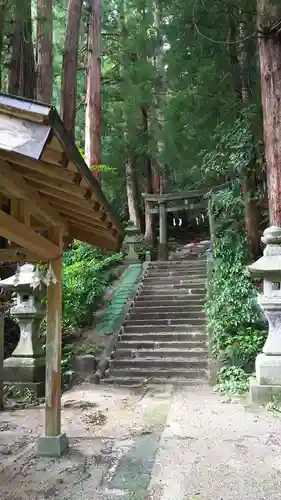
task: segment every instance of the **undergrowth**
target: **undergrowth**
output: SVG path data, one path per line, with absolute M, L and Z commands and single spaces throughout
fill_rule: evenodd
M 243 204 L 239 191 L 233 190 L 219 194 L 215 197 L 213 211 L 216 218 L 216 237 L 213 252 L 213 272 L 210 287 L 210 295 L 207 302 L 206 307 L 209 328 L 212 333 L 212 354 L 218 360 L 221 367 L 219 371 L 216 390 L 228 394 L 240 394 L 248 390 L 249 382 L 249 375 L 254 371 L 254 362 L 257 355 L 262 350 L 267 334 L 266 326 L 257 303 L 258 285 L 250 277 L 246 267 L 249 262 L 244 233 L 242 208 Z
M 64 254 L 63 259 L 62 290 L 63 288 L 63 329 L 65 332 L 91 323 L 94 307 L 98 305 L 106 289 L 112 282 L 116 276 L 115 269 L 117 264 L 121 263 L 123 256 L 121 253 L 110 254 L 100 250 L 92 248 L 86 244 L 75 241 L 72 245 L 72 249 Z

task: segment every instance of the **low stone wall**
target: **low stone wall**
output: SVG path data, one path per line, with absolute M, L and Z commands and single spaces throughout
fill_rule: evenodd
M 130 264 L 124 273 L 123 278 L 115 291 L 110 303 L 106 309 L 104 314 L 96 326 L 96 331 L 102 334 L 110 335 L 111 337 L 101 356 L 94 378 L 94 383 L 99 383 L 99 382 L 108 366 L 112 351 L 113 351 L 117 342 L 119 333 L 122 326 L 138 292 L 141 281 L 150 263 L 146 262 L 142 264 Z

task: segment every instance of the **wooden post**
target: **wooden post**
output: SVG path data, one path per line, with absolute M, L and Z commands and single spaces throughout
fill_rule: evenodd
M 4 316 L 1 312 L 0 315 L 0 410 L 4 410 L 4 381 L 3 383 L 4 375 Z
M 167 234 L 167 223 L 166 204 L 164 203 L 160 203 L 159 206 L 159 260 L 168 260 L 168 253 Z
M 214 218 L 212 212 L 212 197 L 211 195 L 208 199 L 208 216 L 209 222 L 210 238 L 212 247 L 213 247 L 215 240 L 215 227 Z
M 68 447 L 68 442 L 66 436 L 61 434 L 61 351 L 62 337 L 61 333 L 62 311 L 62 285 L 61 281 L 62 275 L 62 255 L 55 260 L 51 261 L 52 268 L 56 282 L 49 285 L 47 294 L 48 298 L 47 321 L 46 354 L 46 391 L 45 414 L 45 436 L 40 439 L 38 445 L 38 454 L 44 456 L 60 456 Z M 49 239 L 59 247 L 63 251 L 62 231 L 58 228 L 52 228 L 49 232 Z

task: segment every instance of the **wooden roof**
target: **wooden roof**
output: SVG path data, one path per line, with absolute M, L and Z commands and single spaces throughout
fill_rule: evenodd
M 106 200 L 98 183 L 87 166 L 76 146 L 64 128 L 63 124 L 54 108 L 40 103 L 0 93 L 0 235 L 28 252 L 30 261 L 33 254 L 42 260 L 56 257 L 53 243 L 46 236 L 51 227 L 61 227 L 64 237 L 81 240 L 93 246 L 113 251 L 118 251 L 123 240 L 123 229 Z M 5 260 L 0 257 L 0 262 Z

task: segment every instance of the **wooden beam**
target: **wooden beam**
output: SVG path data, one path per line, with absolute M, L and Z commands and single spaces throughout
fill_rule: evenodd
M 65 192 L 68 195 L 74 196 L 81 199 L 87 199 L 88 192 L 85 188 L 81 188 L 74 184 L 71 184 L 62 180 L 55 179 L 27 169 L 22 168 L 18 169 L 17 172 L 21 170 L 21 175 L 31 184 L 38 190 L 38 186 L 45 186 L 59 190 L 62 192 L 62 196 L 65 196 Z
M 50 148 L 56 151 L 63 152 L 64 150 L 63 146 L 61 144 L 55 136 L 53 136 L 48 145 L 49 145 Z
M 182 205 L 169 206 L 166 208 L 166 212 L 171 213 L 178 211 L 194 211 L 205 210 L 207 207 L 207 199 L 206 202 L 196 203 L 190 203 Z M 159 212 L 159 206 L 158 204 L 155 208 L 151 208 L 147 209 L 147 213 L 154 214 L 158 214 Z
M 64 182 L 73 183 L 75 178 L 75 174 L 61 167 L 53 166 L 49 167 L 51 165 L 42 161 L 36 161 L 13 152 L 7 152 L 3 150 L 0 150 L 0 158 L 10 163 L 14 171 L 21 174 L 21 168 L 22 166 L 28 169 L 52 178 L 57 179 Z
M 146 201 L 162 203 L 174 200 L 183 200 L 195 198 L 208 197 L 213 193 L 227 188 L 232 184 L 230 183 L 223 184 L 199 190 L 185 190 L 175 193 L 154 194 L 146 193 L 142 193 L 142 195 Z
M 74 211 L 82 216 L 87 215 L 98 220 L 101 220 L 107 215 L 99 211 L 95 211 L 90 201 L 85 200 L 85 203 L 82 199 L 80 204 L 74 204 L 68 199 L 62 199 L 55 196 L 49 191 L 48 195 L 46 194 L 41 198 L 47 200 L 50 205 L 59 207 L 59 211 L 63 214 L 64 213 L 67 215 L 68 212 L 66 210 L 70 209 Z
M 31 209 L 27 201 L 26 200 L 12 199 L 11 198 L 10 215 L 15 219 L 29 227 L 30 225 L 31 213 Z
M 114 237 L 114 232 L 115 230 L 111 228 L 109 229 L 103 226 L 96 226 L 94 222 L 90 224 L 86 224 L 88 223 L 84 221 L 80 221 L 73 217 L 69 216 L 69 223 L 78 228 L 80 228 L 86 232 L 86 231 L 90 233 L 95 233 L 102 236 L 107 237 Z
M 38 262 L 42 262 L 45 261 L 46 262 L 50 259 L 43 259 L 35 253 L 29 251 L 21 247 L 13 247 L 9 249 L 1 249 L 0 252 L 0 263 L 19 262 L 30 262 L 34 263 Z
M 0 191 L 2 185 L 5 191 L 9 192 L 10 196 L 28 201 L 31 210 L 49 225 L 61 226 L 67 234 L 67 222 L 45 201 L 41 198 L 37 191 L 30 186 L 24 179 L 19 177 L 12 169 L 9 164 L 2 160 L 0 163 Z
M 59 257 L 60 253 L 60 249 L 47 239 L 41 236 L 25 225 L 4 212 L 0 210 L 0 235 L 10 241 L 35 253 L 44 260 L 55 259 Z
M 65 152 L 60 152 L 53 150 L 49 147 L 47 145 L 43 151 L 42 156 L 41 154 L 40 160 L 57 166 L 66 167 L 68 164 L 69 160 Z
M 102 223 L 100 216 L 100 212 L 98 210 L 96 211 L 80 209 L 77 207 L 70 204 L 65 204 L 61 205 L 57 199 L 53 199 L 49 201 L 53 207 L 58 210 L 63 214 L 70 215 L 71 217 L 75 217 L 78 221 L 82 219 L 86 222 L 86 221 L 90 224 L 96 224 L 97 227 L 109 227 L 107 228 L 113 227 L 111 222 L 107 221 Z
M 51 283 L 47 291 L 48 300 L 47 319 L 46 352 L 46 386 L 45 409 L 45 435 L 48 437 L 59 437 L 61 433 L 61 354 L 62 334 L 61 330 L 62 316 L 62 256 L 51 262 L 52 269 L 56 279 L 56 283 Z M 57 228 L 53 228 L 49 233 L 49 237 L 53 243 L 60 251 L 60 256 L 62 253 L 63 245 L 62 232 Z
M 101 235 L 93 233 L 89 233 L 70 224 L 70 234 L 73 238 L 89 244 L 95 247 L 103 249 L 110 251 L 116 252 L 120 250 L 120 243 L 118 238 L 109 237 L 105 237 Z

